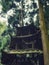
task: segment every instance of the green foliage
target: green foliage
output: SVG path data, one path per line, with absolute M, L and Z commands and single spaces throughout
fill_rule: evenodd
M 8 29 L 6 25 L 6 22 L 0 22 L 0 50 L 6 47 L 6 46 L 9 41 L 9 35 L 7 34 L 3 36 L 1 35 L 5 32 L 4 31 Z
M 10 37 L 11 36 L 8 35 L 4 36 L 0 36 L 0 50 L 4 49 L 5 47 L 9 45 Z
M 6 22 L 1 23 L 0 21 L 0 37 L 2 33 L 7 29 Z
M 48 33 L 48 37 L 49 35 L 49 5 L 46 4 L 45 7 L 45 13 L 44 11 L 45 15 L 45 19 L 47 31 Z
M 3 12 L 7 12 L 12 6 L 12 0 L 2 0 L 2 4 L 3 8 L 2 7 L 3 11 Z
M 4 65 L 2 64 L 0 63 L 0 65 Z

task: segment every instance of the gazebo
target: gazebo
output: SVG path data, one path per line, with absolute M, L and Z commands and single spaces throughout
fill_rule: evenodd
M 15 64 L 20 65 L 29 65 L 27 64 L 32 65 L 44 65 L 43 56 L 42 42 L 41 39 L 41 32 L 39 27 L 38 29 L 35 25 L 31 24 L 27 26 L 17 27 L 16 26 L 17 33 L 16 31 L 16 36 L 12 37 L 11 35 L 11 42 L 9 46 L 9 49 L 4 49 L 2 52 L 2 63 L 6 65 L 17 65 Z

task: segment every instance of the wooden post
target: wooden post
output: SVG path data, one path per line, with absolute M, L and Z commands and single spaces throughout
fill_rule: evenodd
M 44 60 L 44 65 L 49 65 L 49 61 L 48 54 L 49 50 L 48 52 L 49 49 L 47 48 L 47 44 L 49 44 L 47 32 L 46 27 L 45 21 L 44 17 L 43 6 L 40 2 L 40 0 L 38 0 L 39 8 L 39 15 L 40 21 L 39 19 L 40 23 L 41 35 L 43 48 Z

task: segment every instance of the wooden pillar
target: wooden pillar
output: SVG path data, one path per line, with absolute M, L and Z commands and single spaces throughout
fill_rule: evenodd
M 47 44 L 49 44 L 47 32 L 46 27 L 45 21 L 44 17 L 43 6 L 40 2 L 40 0 L 38 0 L 39 8 L 39 15 L 40 21 L 39 19 L 40 23 L 41 35 L 43 48 L 44 60 L 44 65 L 49 65 L 49 61 L 48 54 L 49 50 L 48 52 Z

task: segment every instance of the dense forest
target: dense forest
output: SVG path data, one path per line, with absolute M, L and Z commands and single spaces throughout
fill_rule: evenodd
M 49 0 L 0 0 L 0 10 L 1 8 L 0 13 L 0 59 L 1 57 L 1 52 L 6 46 L 7 48 L 8 43 L 9 45 L 11 40 L 9 39 L 11 39 L 10 35 L 15 36 L 16 34 L 16 26 L 21 27 L 22 26 L 26 26 L 30 24 L 34 24 L 36 27 L 40 27 L 41 31 L 42 40 L 43 44 L 44 56 L 45 61 L 45 65 L 49 65 L 48 62 L 49 50 L 48 46 L 49 48 L 49 40 L 48 42 L 49 36 Z M 48 53 L 48 57 L 47 55 Z

